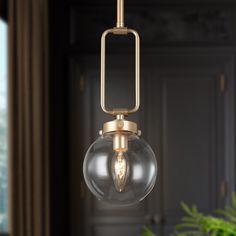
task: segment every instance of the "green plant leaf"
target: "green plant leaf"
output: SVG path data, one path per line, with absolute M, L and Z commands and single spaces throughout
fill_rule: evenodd
M 142 228 L 141 235 L 142 236 L 156 236 L 150 229 L 145 226 Z
M 232 202 L 231 206 L 227 206 L 223 209 L 217 210 L 217 214 L 222 216 L 222 218 L 217 217 L 213 216 L 207 216 L 199 212 L 196 204 L 191 207 L 186 204 L 182 202 L 181 204 L 182 208 L 186 215 L 181 219 L 181 223 L 176 226 L 177 231 L 173 234 L 176 236 L 236 236 L 236 196 L 234 193 L 232 196 Z
M 189 208 L 188 205 L 183 202 L 181 204 L 182 208 L 185 212 L 186 213 L 190 216 L 193 217 L 195 216 L 191 209 L 190 210 L 190 206 Z

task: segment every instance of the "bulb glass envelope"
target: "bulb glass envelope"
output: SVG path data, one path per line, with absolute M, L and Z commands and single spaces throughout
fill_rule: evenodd
M 119 162 L 119 153 L 114 148 L 114 137 L 115 133 L 109 133 L 101 135 L 90 147 L 87 152 L 84 162 L 83 169 L 85 181 L 91 192 L 100 200 L 104 201 L 109 204 L 116 205 L 129 205 L 137 203 L 145 198 L 152 189 L 154 187 L 157 174 L 157 164 L 155 156 L 150 146 L 141 138 L 137 135 L 130 132 L 126 132 L 122 135 L 127 135 L 128 149 L 123 151 L 123 154 L 125 162 Z M 125 177 L 120 178 L 121 182 L 115 180 L 114 174 L 116 174 L 116 170 L 113 162 L 117 160 L 118 171 L 124 171 Z

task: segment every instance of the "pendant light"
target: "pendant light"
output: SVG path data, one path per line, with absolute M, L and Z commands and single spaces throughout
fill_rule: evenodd
M 154 152 L 151 148 L 141 137 L 141 132 L 137 127 L 136 123 L 125 119 L 127 115 L 134 113 L 139 109 L 140 101 L 140 40 L 137 31 L 124 27 L 124 4 L 123 0 L 117 0 L 117 22 L 116 27 L 107 30 L 102 34 L 101 43 L 101 107 L 104 112 L 115 117 L 115 119 L 103 124 L 103 128 L 100 132 L 100 136 L 89 148 L 86 154 L 83 165 L 83 171 L 86 184 L 92 193 L 99 199 L 109 204 L 123 206 L 137 203 L 145 198 L 153 188 L 155 184 L 157 173 L 157 164 Z M 135 107 L 132 109 L 117 109 L 107 110 L 105 103 L 105 59 L 106 37 L 109 33 L 116 35 L 126 35 L 130 33 L 135 36 Z

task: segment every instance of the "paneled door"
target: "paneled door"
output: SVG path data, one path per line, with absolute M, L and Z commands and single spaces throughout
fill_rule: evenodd
M 191 66 L 174 66 L 169 65 L 168 67 L 163 66 L 159 66 L 148 81 L 148 105 L 147 120 L 148 139 L 157 150 L 159 158 L 159 184 L 155 198 L 160 200 L 151 223 L 158 224 L 154 227 L 161 229 L 161 235 L 168 235 L 173 232 L 174 225 L 178 223 L 182 213 L 180 206 L 181 202 L 197 205 L 201 211 L 207 212 L 211 211 L 219 206 L 219 186 L 224 174 L 219 167 L 223 165 L 224 158 L 222 154 L 223 142 L 223 121 L 222 117 L 223 107 L 222 101 L 223 97 L 219 86 L 220 70 L 208 67 L 195 65 Z
M 111 207 L 95 199 L 89 192 L 85 186 L 82 176 L 81 168 L 86 149 L 98 136 L 98 132 L 101 128 L 103 123 L 110 118 L 100 110 L 99 72 L 98 57 L 87 57 L 82 60 L 71 60 L 71 84 L 70 88 L 71 102 L 70 111 L 72 124 L 71 129 L 71 157 L 70 162 L 71 184 L 70 190 L 71 200 L 70 214 L 71 222 L 71 236 L 81 235 L 90 236 L 138 236 L 143 225 L 146 225 L 153 229 L 158 236 L 166 236 L 174 232 L 174 226 L 179 222 L 182 215 L 180 203 L 196 204 L 202 212 L 209 212 L 218 207 L 222 206 L 226 199 L 226 194 L 222 186 L 226 179 L 225 170 L 228 162 L 225 156 L 225 142 L 228 134 L 225 126 L 226 98 L 228 92 L 225 87 L 226 82 L 230 83 L 232 75 L 231 66 L 232 62 L 231 57 L 224 55 L 217 56 L 210 54 L 203 55 L 193 53 L 157 54 L 153 53 L 143 56 L 142 77 L 142 91 L 141 108 L 138 113 L 130 118 L 138 122 L 144 138 L 150 143 L 156 154 L 159 167 L 158 180 L 152 193 L 142 203 L 128 207 Z M 119 106 L 123 107 L 132 105 L 134 93 L 133 72 L 124 60 L 120 66 L 121 60 L 114 59 L 109 68 L 107 80 L 107 98 L 109 107 Z M 77 219 L 81 219 L 82 228 Z

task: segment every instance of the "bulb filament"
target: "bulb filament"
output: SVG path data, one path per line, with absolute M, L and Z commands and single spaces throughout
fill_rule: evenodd
M 119 152 L 114 155 L 112 163 L 112 171 L 113 179 L 115 187 L 118 192 L 122 192 L 124 190 L 128 175 L 129 167 L 127 156 L 123 152 Z

